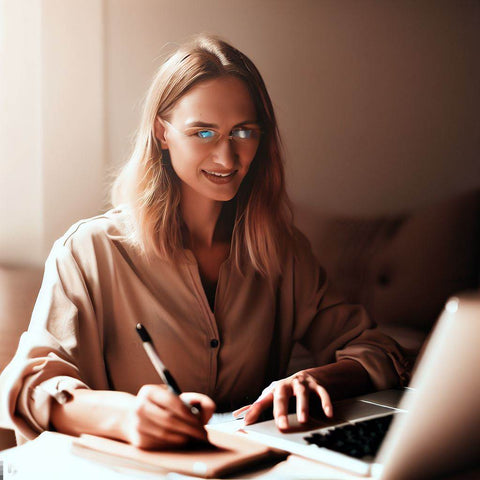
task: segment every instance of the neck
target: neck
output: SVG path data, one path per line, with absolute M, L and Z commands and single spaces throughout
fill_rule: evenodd
M 182 188 L 182 197 L 180 206 L 183 218 L 188 230 L 187 236 L 190 246 L 198 246 L 209 247 L 213 246 L 215 230 L 222 207 L 222 202 L 207 199 L 196 194 L 188 187 Z

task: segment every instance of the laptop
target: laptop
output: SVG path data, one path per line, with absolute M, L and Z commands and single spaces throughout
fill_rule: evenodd
M 253 440 L 340 468 L 359 475 L 385 479 L 400 479 L 433 478 L 464 470 L 478 469 L 480 454 L 480 355 L 480 293 L 472 293 L 450 298 L 438 320 L 416 368 L 409 388 L 402 390 L 387 390 L 334 403 L 334 419 L 313 419 L 306 427 L 298 424 L 295 414 L 288 415 L 292 430 L 287 433 L 280 433 L 272 420 L 243 427 L 243 431 Z

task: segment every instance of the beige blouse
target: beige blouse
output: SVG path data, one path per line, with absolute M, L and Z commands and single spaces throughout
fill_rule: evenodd
M 228 258 L 220 269 L 213 314 L 209 306 L 201 281 L 196 261 L 191 251 L 186 251 L 187 261 L 147 260 L 125 240 L 128 221 L 128 210 L 114 209 L 103 215 L 78 222 L 55 244 L 46 262 L 44 278 L 28 330 L 22 335 L 16 355 L 0 377 L 0 424 L 7 428 L 14 428 L 28 439 L 49 428 L 50 403 L 52 398 L 62 402 L 74 388 L 109 389 L 136 393 L 143 384 L 161 383 L 143 348 L 134 327 L 140 321 L 146 326 L 162 359 L 183 391 L 195 391 L 207 394 L 216 402 L 220 410 L 230 410 L 253 401 L 271 381 L 284 377 L 294 341 L 300 341 L 312 352 L 319 366 L 343 358 L 355 359 L 368 371 L 375 386 L 380 389 L 398 385 L 405 374 L 406 364 L 398 345 L 375 329 L 362 307 L 349 305 L 336 301 L 328 294 L 325 274 L 317 262 L 305 237 L 297 232 L 295 246 L 285 259 L 283 275 L 275 278 L 264 278 L 247 266 L 242 275 Z

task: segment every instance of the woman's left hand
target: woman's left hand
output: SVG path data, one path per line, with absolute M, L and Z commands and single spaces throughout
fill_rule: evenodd
M 289 401 L 292 396 L 296 396 L 296 410 L 299 423 L 307 423 L 309 416 L 309 398 L 311 393 L 316 394 L 320 398 L 323 410 L 327 417 L 333 417 L 333 412 L 332 403 L 329 395 L 326 389 L 318 383 L 316 379 L 306 372 L 298 372 L 291 376 L 281 380 L 273 382 L 264 390 L 259 398 L 251 405 L 245 406 L 234 412 L 234 416 L 238 416 L 246 411 L 244 421 L 246 426 L 256 422 L 262 412 L 273 404 L 273 414 L 277 427 L 281 430 L 286 430 L 289 428 L 288 417 L 288 409 Z

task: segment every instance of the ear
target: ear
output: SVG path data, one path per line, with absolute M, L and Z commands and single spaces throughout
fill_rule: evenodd
M 168 149 L 168 145 L 166 139 L 165 131 L 165 127 L 163 123 L 159 117 L 158 116 L 155 118 L 154 129 L 156 139 L 160 142 L 162 150 L 163 149 L 164 150 Z

